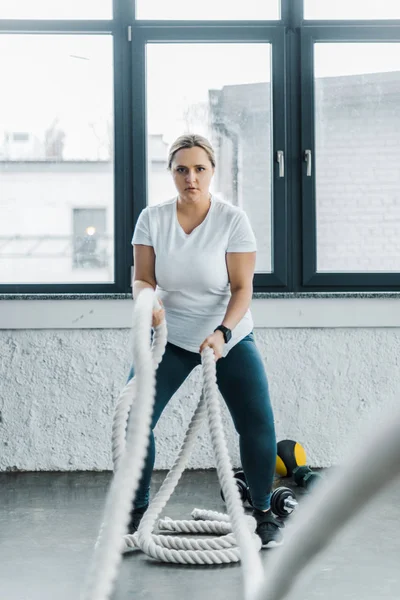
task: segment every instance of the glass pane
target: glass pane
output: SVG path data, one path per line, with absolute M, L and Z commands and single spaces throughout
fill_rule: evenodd
M 0 0 L 0 19 L 33 19 L 37 20 L 56 19 L 112 19 L 112 0 L 7 0 Z
M 111 36 L 62 35 L 0 35 L 0 79 L 3 85 L 0 100 L 0 283 L 43 283 L 112 282 L 114 278 L 113 265 L 114 261 L 113 154 L 113 57 Z M 77 255 L 90 251 L 92 261 L 78 261 Z M 85 219 L 77 220 L 77 211 L 86 210 Z
M 400 19 L 400 0 L 326 0 L 304 0 L 304 19 L 327 20 L 353 20 L 394 19 Z
M 202 0 L 202 2 L 191 2 L 187 0 L 136 0 L 136 15 L 138 19 L 161 20 L 276 20 L 280 19 L 280 0 L 239 0 L 235 2 L 231 0 Z
M 400 271 L 400 43 L 327 43 L 315 45 L 315 103 L 317 234 L 317 265 L 319 271 L 371 271 Z
M 174 197 L 176 191 L 167 168 L 167 154 L 169 145 L 181 134 L 187 132 L 198 133 L 209 138 L 215 149 L 217 157 L 217 167 L 211 192 L 227 201 L 242 207 L 249 216 L 258 241 L 257 272 L 271 272 L 271 197 L 272 193 L 271 170 L 272 153 L 271 74 L 271 48 L 269 44 L 150 44 L 147 48 L 147 95 L 148 173 L 149 205 Z M 171 70 L 171 64 L 180 66 Z

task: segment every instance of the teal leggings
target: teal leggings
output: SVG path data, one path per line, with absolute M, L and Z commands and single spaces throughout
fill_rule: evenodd
M 274 476 L 276 460 L 276 441 L 273 412 L 270 401 L 267 378 L 263 361 L 255 343 L 253 332 L 233 347 L 225 358 L 221 358 L 216 365 L 218 386 L 232 417 L 240 442 L 240 454 L 243 468 L 248 482 L 253 506 L 261 510 L 267 510 L 270 506 L 271 490 Z M 165 353 L 156 373 L 156 392 L 149 448 L 142 476 L 133 506 L 137 508 L 147 505 L 149 501 L 150 482 L 155 460 L 155 446 L 153 430 L 170 399 L 201 360 L 200 354 L 188 351 L 168 343 Z M 132 367 L 128 380 L 135 375 Z

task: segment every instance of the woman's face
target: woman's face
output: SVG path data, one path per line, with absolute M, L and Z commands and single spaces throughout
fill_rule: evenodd
M 174 156 L 171 168 L 173 179 L 178 192 L 181 199 L 188 202 L 196 202 L 208 196 L 210 184 L 214 173 L 214 169 L 206 152 L 203 148 L 197 147 L 179 150 Z

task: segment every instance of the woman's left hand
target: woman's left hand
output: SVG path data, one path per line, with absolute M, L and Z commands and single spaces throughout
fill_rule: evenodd
M 213 349 L 216 361 L 222 357 L 223 349 L 225 342 L 223 334 L 221 331 L 216 331 L 205 339 L 201 346 L 199 352 L 201 353 L 207 346 Z

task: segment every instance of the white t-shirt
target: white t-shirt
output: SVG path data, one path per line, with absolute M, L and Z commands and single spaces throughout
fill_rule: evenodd
M 155 273 L 157 284 L 157 296 L 162 300 L 165 310 L 169 342 L 184 349 L 198 353 L 201 344 L 222 322 L 231 296 L 226 261 L 226 252 L 256 252 L 256 240 L 247 216 L 242 209 L 212 197 L 209 211 L 204 221 L 189 234 L 185 233 L 177 219 L 177 198 L 144 209 L 139 216 L 131 244 L 149 245 L 153 247 L 155 254 Z M 252 331 L 253 323 L 250 309 L 232 332 L 232 339 L 224 347 L 224 357 L 231 348 Z

